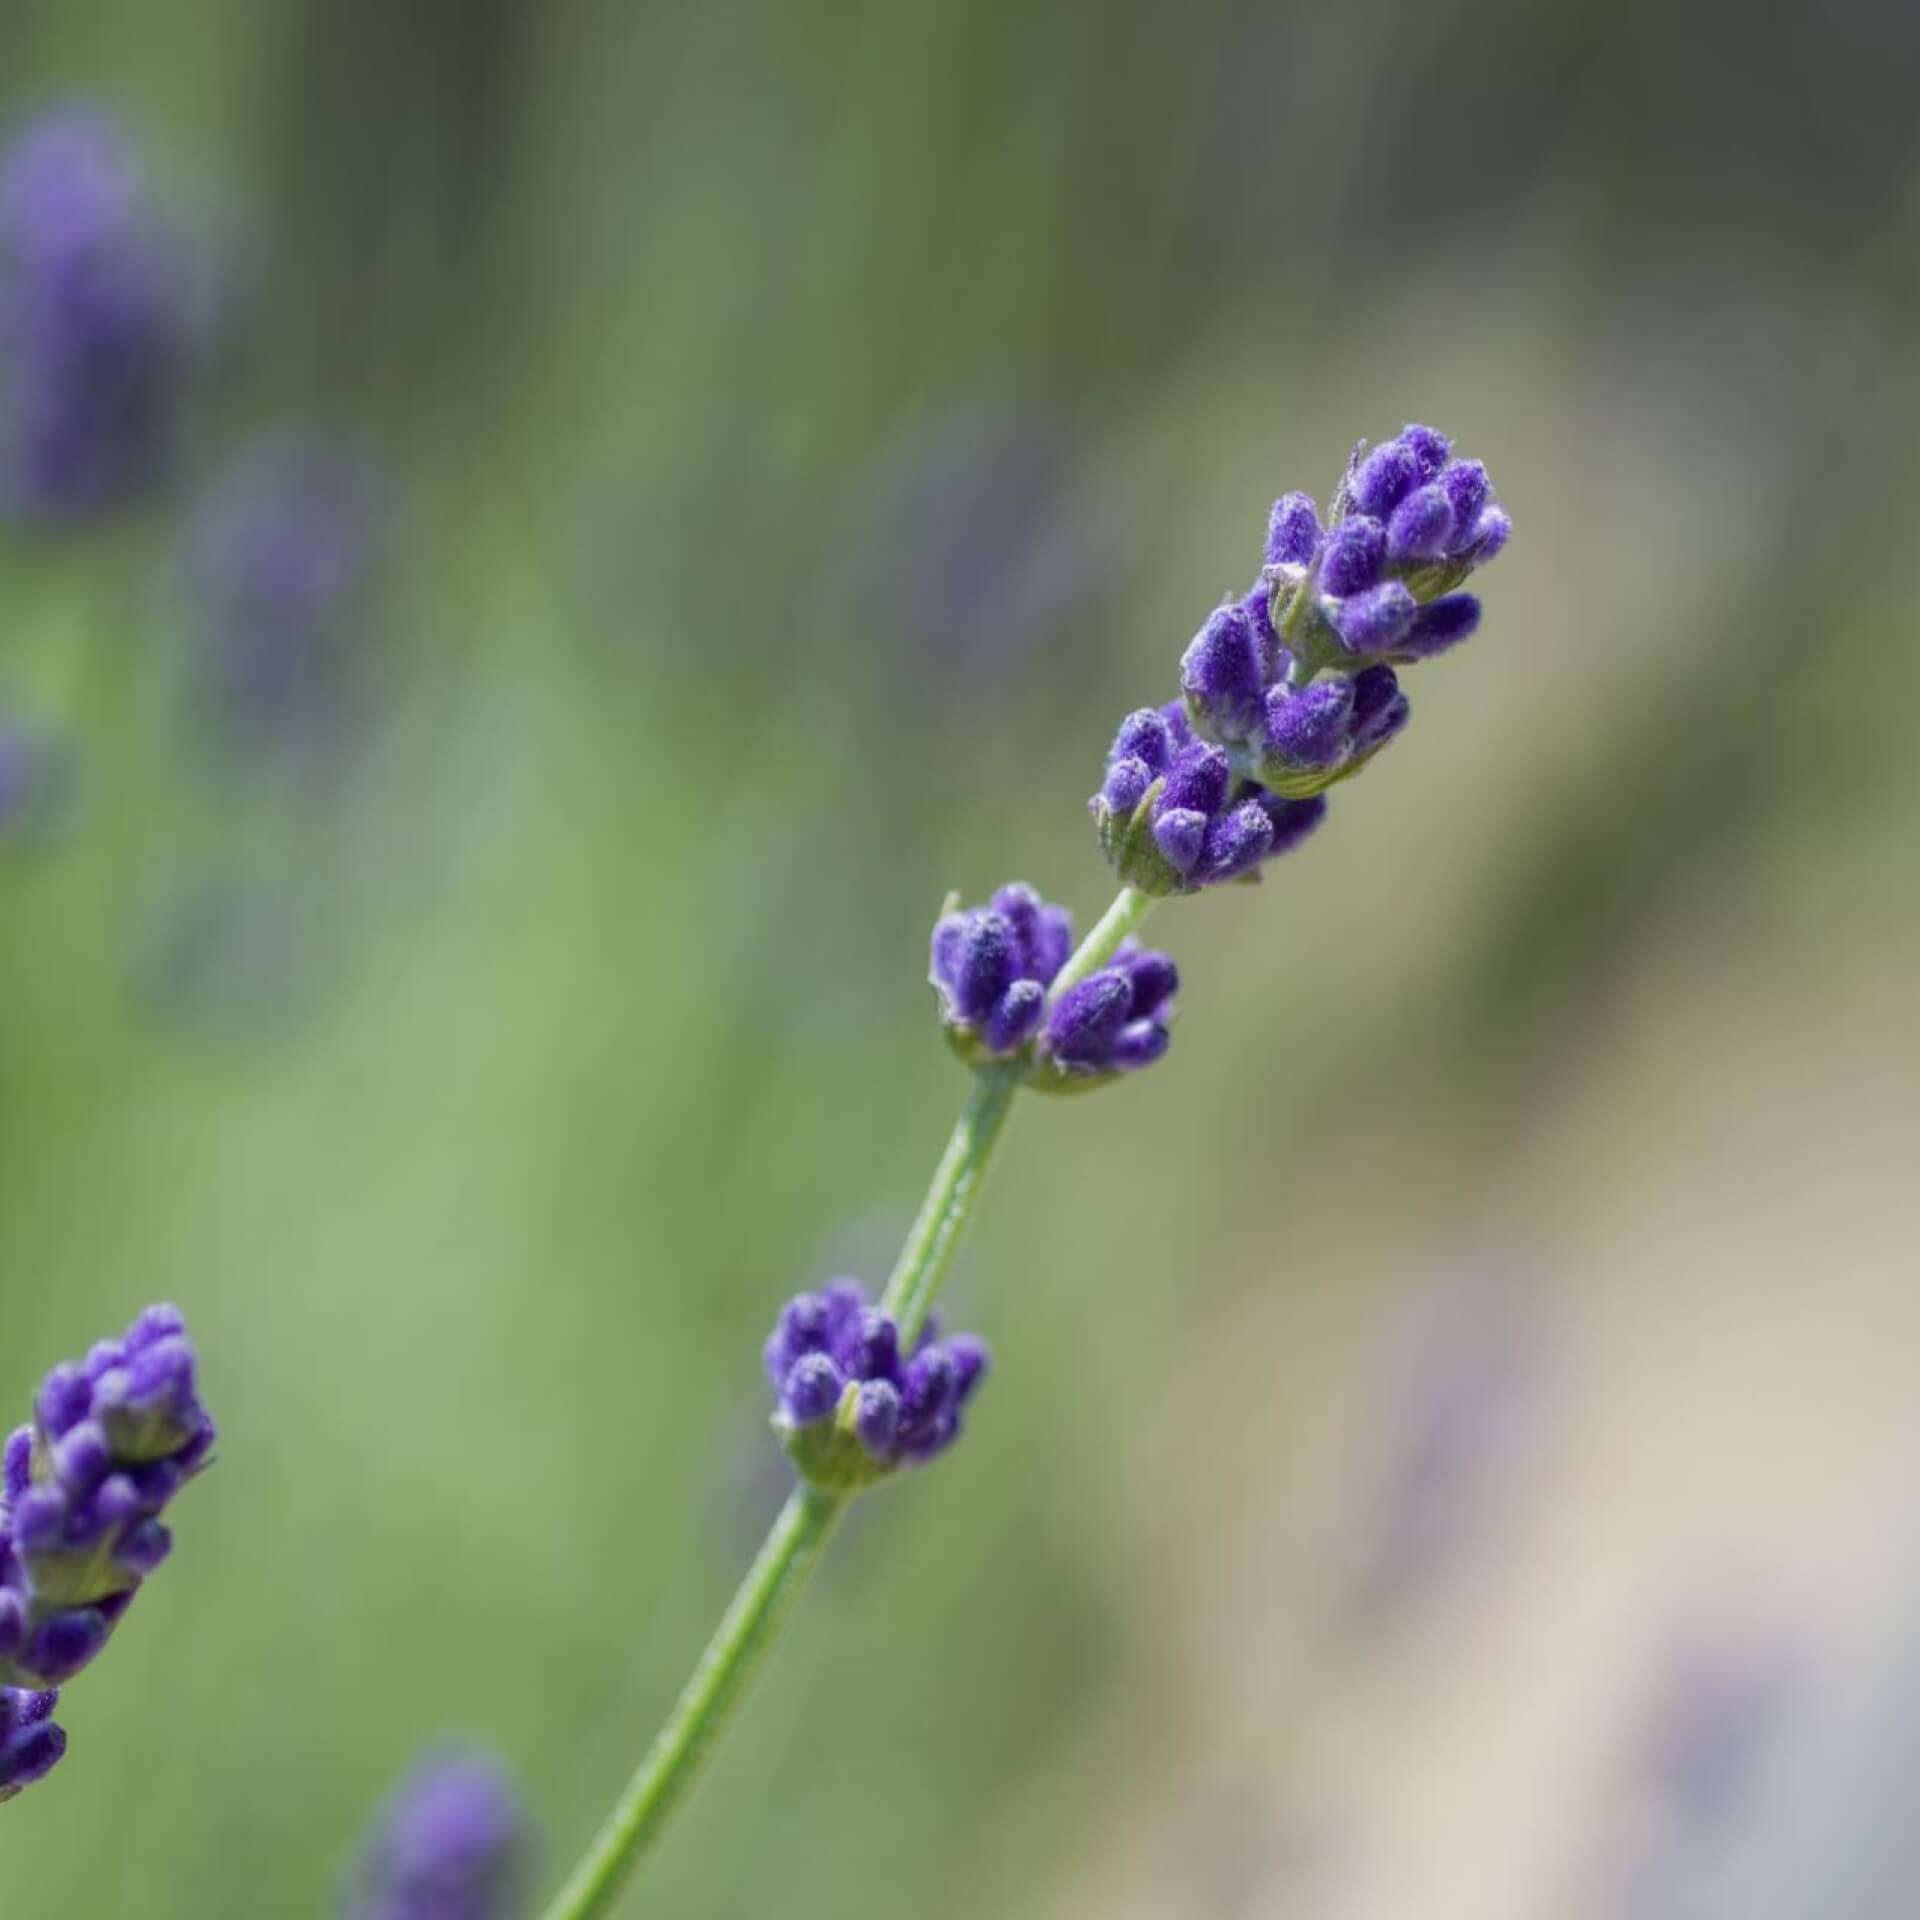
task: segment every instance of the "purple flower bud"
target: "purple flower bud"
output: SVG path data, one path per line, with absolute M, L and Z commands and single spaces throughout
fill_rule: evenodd
M 1302 568 L 1311 563 L 1319 544 L 1321 532 L 1314 500 L 1302 492 L 1291 492 L 1276 500 L 1270 513 L 1265 554 L 1267 564 Z
M 804 1355 L 794 1363 L 783 1384 L 780 1397 L 780 1413 L 793 1426 L 805 1426 L 828 1418 L 835 1410 L 844 1390 L 845 1380 L 837 1363 L 825 1353 L 815 1352 Z
M 1237 606 L 1218 607 L 1189 646 L 1181 661 L 1181 686 L 1195 724 L 1222 739 L 1239 740 L 1255 725 L 1264 678 L 1261 650 L 1245 613 Z
M 1049 1018 L 1045 1047 L 1054 1064 L 1069 1076 L 1104 1076 L 1145 1067 L 1167 1050 L 1172 999 L 1178 988 L 1178 972 L 1170 957 L 1129 940 L 1119 948 L 1112 963 L 1063 994 Z M 1263 841 L 1271 838 L 1271 826 L 1262 815 Z
M 1509 515 L 1499 506 L 1490 506 L 1482 512 L 1462 553 L 1474 567 L 1485 566 L 1502 551 L 1511 534 L 1512 524 Z
M 1410 715 L 1410 705 L 1391 666 L 1378 665 L 1367 668 L 1353 677 L 1354 706 L 1351 721 L 1352 751 L 1357 756 L 1374 751 L 1404 727 Z
M 1418 606 L 1409 590 L 1398 580 L 1390 580 L 1327 608 L 1329 621 L 1349 652 L 1365 654 L 1393 651 L 1401 642 L 1412 624 Z
M 494 1760 L 478 1754 L 444 1753 L 421 1764 L 387 1803 L 351 1874 L 343 1920 L 510 1920 L 521 1911 L 526 1873 L 527 1843 L 524 1818 L 511 1777 Z
M 1399 437 L 1414 457 L 1418 481 L 1425 483 L 1437 475 L 1448 459 L 1452 445 L 1447 436 L 1425 426 L 1408 424 Z
M 1376 447 L 1355 470 L 1350 483 L 1351 495 L 1355 508 L 1361 513 L 1384 521 L 1419 482 L 1420 474 L 1413 448 L 1401 440 L 1390 440 Z
M 1390 558 L 1400 563 L 1432 560 L 1446 551 L 1455 527 L 1453 510 L 1444 487 L 1436 483 L 1423 486 L 1408 495 L 1394 512 L 1388 530 L 1388 550 Z
M 854 1413 L 855 1432 L 861 1444 L 869 1454 L 881 1457 L 891 1450 L 901 1424 L 903 1405 L 900 1391 L 889 1379 L 875 1379 L 863 1383 L 858 1392 Z
M 1227 754 L 1219 747 L 1196 743 L 1182 750 L 1167 776 L 1160 803 L 1167 810 L 1192 810 L 1208 816 L 1225 804 L 1231 785 L 1231 764 Z
M 1441 472 L 1438 480 L 1452 510 L 1456 529 L 1471 530 L 1490 496 L 1490 480 L 1486 467 L 1478 460 L 1451 461 Z
M 1069 1068 L 1096 1070 L 1106 1064 L 1115 1038 L 1128 1017 L 1132 998 L 1131 982 L 1123 971 L 1112 968 L 1098 970 L 1066 991 L 1048 1017 L 1046 1047 L 1056 1061 Z
M 1238 604 L 1238 612 L 1246 622 L 1253 639 L 1263 681 L 1270 681 L 1277 671 L 1282 671 L 1288 658 L 1272 619 L 1270 590 L 1263 579 L 1256 584 Z
M 1209 883 L 1220 883 L 1240 877 L 1257 867 L 1272 848 L 1272 825 L 1259 801 L 1250 797 L 1210 824 L 1203 847 L 1202 868 Z
M 195 1357 L 176 1310 L 151 1308 L 120 1341 L 99 1343 L 83 1365 L 53 1368 L 37 1396 L 38 1444 L 23 1429 L 6 1448 L 6 1507 L 0 1518 L 0 1685 L 60 1685 L 96 1657 L 142 1581 L 165 1560 L 173 1540 L 159 1516 L 183 1484 L 208 1458 L 215 1429 L 197 1398 Z
M 956 1400 L 963 1406 L 984 1379 L 990 1367 L 990 1353 L 986 1344 L 979 1336 L 959 1333 L 946 1343 L 954 1364 L 956 1379 Z
M 1128 815 L 1135 810 L 1151 786 L 1153 775 L 1145 762 L 1137 758 L 1129 757 L 1112 762 L 1102 787 L 1101 797 L 1115 814 Z
M 67 1745 L 65 1730 L 50 1719 L 58 1700 L 57 1692 L 0 1688 L 0 1801 L 8 1800 L 47 1774 L 63 1756 Z
M 1464 641 L 1478 628 L 1482 606 L 1474 594 L 1459 592 L 1441 596 L 1420 608 L 1402 644 L 1403 651 L 1420 658 L 1432 657 Z
M 1116 952 L 1114 964 L 1127 975 L 1132 990 L 1128 1017 L 1138 1020 L 1158 1012 L 1178 992 L 1179 976 L 1175 962 L 1167 953 L 1142 948 L 1137 941 L 1129 940 Z
M 149 485 L 163 466 L 185 345 L 181 288 L 145 200 L 134 155 L 116 128 L 101 115 L 72 107 L 47 114 L 17 135 L 0 166 L 0 273 L 6 284 L 0 451 L 0 491 L 16 517 L 41 521 L 79 521 L 117 506 Z
M 1327 769 L 1337 766 L 1346 752 L 1347 731 L 1353 705 L 1353 692 L 1345 679 L 1335 678 L 1316 683 L 1298 691 L 1275 686 L 1266 697 L 1265 755 L 1285 766 L 1307 769 Z
M 1115 761 L 1128 757 L 1138 759 L 1155 778 L 1166 771 L 1178 746 L 1184 743 L 1162 710 L 1148 708 L 1136 711 L 1123 722 L 1116 737 L 1111 756 Z
M 1387 552 L 1386 530 L 1378 519 L 1363 515 L 1346 518 L 1326 536 L 1318 579 L 1321 592 L 1341 599 L 1364 592 L 1379 581 Z
M 1021 882 L 1000 888 L 992 906 L 948 914 L 936 926 L 932 937 L 930 978 L 937 992 L 944 1026 L 970 1059 L 979 1053 L 1001 1058 L 1020 1052 L 1038 1031 L 1047 989 L 1069 955 L 1073 940 L 1071 916 Z
M 1200 862 L 1205 843 L 1208 826 L 1207 815 L 1199 810 L 1175 808 L 1159 814 L 1152 824 L 1152 835 L 1155 845 L 1173 869 L 1183 877 L 1190 875 Z
M 1273 835 L 1269 857 L 1277 857 L 1296 848 L 1320 826 L 1326 815 L 1327 801 L 1323 794 L 1302 799 L 1289 799 L 1269 795 L 1262 803 L 1272 825 Z

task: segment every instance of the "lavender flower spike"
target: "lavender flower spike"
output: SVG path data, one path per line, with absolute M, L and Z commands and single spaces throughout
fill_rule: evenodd
M 424 1761 L 391 1797 L 358 1864 L 341 1913 L 343 1920 L 508 1920 L 519 1912 L 525 1879 L 526 1827 L 515 1787 L 503 1768 L 485 1755 L 449 1753 Z
M 1021 1053 L 1039 1029 L 1048 988 L 1073 949 L 1073 922 L 1065 909 L 1046 903 L 1032 887 L 1016 882 L 998 889 L 988 906 L 959 912 L 952 901 L 933 931 L 930 978 L 936 990 L 947 1037 L 964 1059 L 975 1065 Z
M 185 348 L 182 290 L 150 215 L 132 150 L 109 119 L 84 108 L 65 108 L 45 115 L 16 136 L 0 168 L 0 272 L 6 295 L 0 354 L 5 400 L 0 419 L 0 494 L 12 515 L 29 521 L 74 522 L 118 506 L 156 478 L 164 460 Z
M 66 1749 L 66 1731 L 50 1719 L 59 1699 L 56 1692 L 0 1688 L 0 1801 L 11 1799 L 27 1786 L 44 1777 L 60 1761 Z
M 196 1394 L 196 1357 L 177 1310 L 157 1305 L 141 1314 L 122 1340 L 99 1343 L 82 1363 L 56 1366 L 37 1396 L 34 1423 L 11 1434 L 4 1452 L 4 1503 L 0 1505 L 0 1685 L 48 1688 L 64 1685 L 100 1652 L 143 1581 L 171 1550 L 171 1535 L 159 1518 L 180 1487 L 206 1464 L 216 1431 Z
M 890 1315 L 870 1305 L 858 1282 L 841 1279 L 789 1301 L 763 1351 L 764 1367 L 778 1397 L 774 1423 L 804 1480 L 826 1491 L 851 1494 L 906 1465 L 924 1464 L 946 1450 L 960 1434 L 964 1409 L 986 1374 L 989 1357 L 985 1343 L 968 1334 L 941 1340 L 930 1323 L 910 1356 L 901 1353 L 898 1326 Z

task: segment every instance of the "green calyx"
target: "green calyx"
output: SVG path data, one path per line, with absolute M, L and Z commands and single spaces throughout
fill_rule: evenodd
M 859 1397 L 859 1383 L 849 1381 L 831 1418 L 798 1427 L 776 1412 L 771 1423 L 801 1478 L 820 1491 L 843 1497 L 859 1493 L 896 1473 L 899 1463 L 879 1460 L 868 1452 L 858 1437 L 855 1418 Z

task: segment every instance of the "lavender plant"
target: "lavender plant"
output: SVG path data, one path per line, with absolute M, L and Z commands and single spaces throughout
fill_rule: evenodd
M 520 1910 L 526 1851 L 525 1821 L 513 1783 L 498 1763 L 478 1753 L 446 1752 L 423 1761 L 401 1785 L 381 1813 L 355 1867 L 338 1910 L 344 1920 L 508 1920 Z
M 99 1342 L 83 1361 L 55 1366 L 38 1390 L 32 1423 L 15 1430 L 6 1442 L 0 1490 L 0 1799 L 45 1775 L 65 1752 L 65 1734 L 51 1719 L 58 1692 L 100 1654 L 146 1579 L 169 1555 L 173 1537 L 160 1518 L 183 1486 L 208 1463 L 216 1429 L 197 1396 L 197 1356 L 176 1308 L 155 1305 L 141 1314 L 121 1339 Z
M 14 138 L 0 168 L 0 295 L 4 295 L 4 325 L 0 327 L 0 502 L 17 520 L 69 524 L 93 519 L 137 497 L 162 471 L 187 344 L 185 301 L 177 267 L 146 195 L 136 153 L 112 119 L 90 108 L 71 105 L 44 113 Z
M 1101 845 L 1122 883 L 1115 900 L 1076 948 L 1069 914 L 1016 883 L 969 911 L 950 898 L 933 932 L 930 972 L 944 1034 L 974 1082 L 914 1224 L 878 1302 L 845 1279 L 785 1306 L 762 1355 L 775 1398 L 773 1425 L 793 1462 L 798 1482 L 659 1733 L 594 1841 L 544 1912 L 547 1920 L 580 1920 L 607 1912 L 698 1776 L 852 1500 L 949 1450 L 988 1369 L 985 1345 L 968 1335 L 941 1338 L 930 1311 L 971 1224 L 1019 1093 L 1078 1094 L 1132 1075 L 1165 1055 L 1179 974 L 1168 955 L 1143 949 L 1132 936 L 1161 901 L 1231 882 L 1253 882 L 1324 822 L 1328 789 L 1362 771 L 1407 725 L 1411 710 L 1397 672 L 1451 649 L 1476 631 L 1481 605 L 1463 584 L 1505 546 L 1511 526 L 1479 461 L 1455 458 L 1444 434 L 1415 425 L 1372 449 L 1356 448 L 1325 516 L 1304 493 L 1276 501 L 1257 578 L 1209 616 L 1180 661 L 1179 698 L 1129 714 L 1116 735 L 1092 809 Z

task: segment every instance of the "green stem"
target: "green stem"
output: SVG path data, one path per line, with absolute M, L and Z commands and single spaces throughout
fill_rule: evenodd
M 695 1780 L 738 1707 L 749 1679 L 810 1575 L 851 1497 L 802 1486 L 791 1495 L 663 1727 L 585 1856 L 547 1909 L 543 1920 L 587 1920 L 606 1911 Z M 980 1069 L 880 1303 L 899 1325 L 902 1347 L 910 1349 L 969 1229 L 1022 1079 L 1023 1067 L 1013 1060 Z M 1126 886 L 1055 979 L 1056 996 L 1101 966 L 1156 905 L 1156 898 Z
M 1158 904 L 1158 898 L 1132 886 L 1123 886 L 1111 905 L 1053 981 L 1050 998 L 1055 1000 L 1105 963 L 1128 936 L 1138 928 Z
M 545 1920 L 583 1920 L 606 1911 L 697 1776 L 702 1761 L 717 1743 L 759 1662 L 822 1553 L 847 1502 L 846 1498 L 798 1486 L 789 1498 L 664 1725 L 594 1842 L 546 1911 Z
M 1020 1083 L 1019 1066 L 1010 1063 L 981 1068 L 879 1304 L 898 1324 L 902 1349 L 909 1351 L 966 1235 Z

